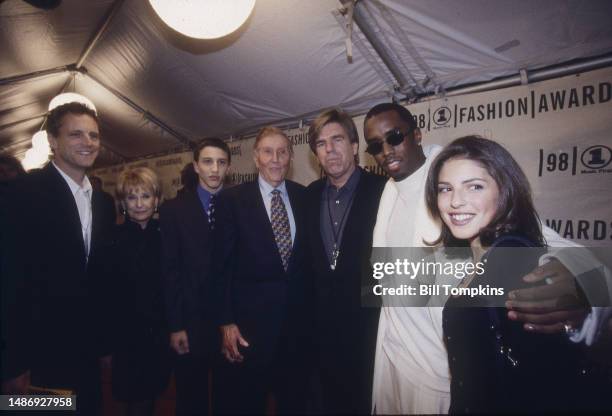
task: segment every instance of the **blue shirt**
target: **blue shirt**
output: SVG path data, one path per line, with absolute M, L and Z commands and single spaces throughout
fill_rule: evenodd
M 296 225 L 289 199 L 288 193 L 286 189 L 285 180 L 279 186 L 275 188 L 264 180 L 260 174 L 258 180 L 259 187 L 269 220 L 271 217 L 271 211 L 272 191 L 278 188 L 282 200 L 285 206 L 288 216 L 290 225 L 292 244 L 295 242 Z
M 198 196 L 201 202 L 205 212 L 208 213 L 209 209 L 210 200 L 212 195 L 217 195 L 218 193 L 221 189 L 220 189 L 215 193 L 213 194 L 204 188 L 199 184 L 198 184 L 197 188 L 196 188 Z

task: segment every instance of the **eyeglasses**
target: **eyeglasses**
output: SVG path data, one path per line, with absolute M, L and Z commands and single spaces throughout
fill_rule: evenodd
M 412 131 L 410 130 L 404 133 L 398 128 L 386 133 L 385 140 L 389 145 L 394 146 L 401 144 L 406 136 Z M 375 156 L 383 151 L 383 140 L 373 140 L 368 143 L 366 150 L 366 152 L 373 156 Z

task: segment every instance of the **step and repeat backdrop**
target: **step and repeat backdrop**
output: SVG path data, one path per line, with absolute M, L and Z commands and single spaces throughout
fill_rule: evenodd
M 480 93 L 428 100 L 407 106 L 414 116 L 423 134 L 423 144 L 445 144 L 464 135 L 477 134 L 499 142 L 510 151 L 525 171 L 531 183 L 537 208 L 543 222 L 564 237 L 587 246 L 612 246 L 612 67 L 589 72 L 521 86 Z M 161 177 L 164 199 L 172 198 L 180 187 L 180 170 L 193 160 L 191 151 L 95 170 L 90 173 L 102 178 L 105 190 L 113 194 L 117 175 L 128 166 L 146 166 L 155 170 Z M 308 145 L 307 131 L 306 127 L 285 131 L 293 143 L 294 157 L 289 178 L 305 185 L 321 177 L 321 170 Z M 231 177 L 233 184 L 256 179 L 256 172 L 253 157 L 253 138 L 228 143 L 232 154 Z M 364 152 L 363 125 L 364 115 L 354 118 L 360 134 L 360 163 L 365 169 L 382 174 L 373 159 Z

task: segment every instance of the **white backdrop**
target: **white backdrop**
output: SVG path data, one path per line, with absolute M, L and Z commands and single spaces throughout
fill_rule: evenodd
M 590 72 L 506 89 L 454 97 L 433 99 L 408 106 L 422 131 L 424 144 L 434 143 L 443 145 L 462 135 L 478 134 L 502 143 L 515 157 L 530 179 L 537 208 L 543 221 L 565 237 L 587 246 L 612 246 L 612 83 L 612 67 Z M 320 176 L 320 169 L 308 146 L 307 127 L 285 131 L 293 141 L 295 154 L 289 178 L 306 185 Z M 184 165 L 192 160 L 192 153 L 186 152 L 173 155 L 130 163 L 125 166 L 147 166 L 156 170 L 160 176 L 165 198 L 171 198 L 180 186 L 180 171 Z M 252 158 L 253 138 L 230 143 L 232 158 L 231 174 L 235 183 L 255 178 L 255 168 Z M 364 153 L 363 128 L 363 115 L 355 118 L 360 136 L 360 164 L 370 170 L 380 172 L 372 158 Z M 103 179 L 105 189 L 112 193 L 117 175 L 124 165 L 96 170 L 92 172 Z

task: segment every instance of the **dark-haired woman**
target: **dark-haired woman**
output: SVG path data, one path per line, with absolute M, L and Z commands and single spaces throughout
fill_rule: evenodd
M 438 242 L 448 248 L 462 246 L 471 251 L 473 263 L 484 263 L 484 274 L 466 277 L 459 287 L 505 289 L 500 297 L 492 290 L 484 296 L 450 296 L 443 311 L 443 327 L 451 374 L 451 413 L 571 411 L 589 407 L 585 390 L 586 376 L 582 371 L 582 346 L 570 343 L 565 334 L 547 335 L 525 332 L 520 323 L 508 320 L 503 303 L 509 291 L 523 287 L 521 277 L 535 268 L 545 248 L 539 220 L 532 201 L 528 180 L 512 156 L 501 145 L 473 135 L 455 140 L 438 155 L 430 168 L 426 191 L 427 206 L 433 216 L 442 220 L 442 232 Z
M 170 374 L 170 354 L 167 329 L 165 324 L 160 271 L 161 241 L 158 221 L 152 218 L 159 202 L 160 187 L 157 175 L 150 169 L 142 167 L 127 170 L 118 175 L 117 194 L 127 220 L 117 227 L 115 261 L 116 281 L 115 288 L 116 333 L 113 352 L 112 385 L 114 398 L 121 403 L 121 412 L 125 415 L 153 415 L 155 399 L 167 388 Z

